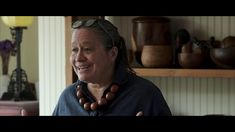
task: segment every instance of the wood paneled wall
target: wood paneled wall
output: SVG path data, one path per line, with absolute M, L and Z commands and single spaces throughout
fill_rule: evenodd
M 144 77 L 150 80 L 158 86 L 159 86 L 171 109 L 174 115 L 199 115 L 216 114 L 235 115 L 235 78 L 197 78 L 175 77 Z M 186 28 L 192 36 L 196 36 L 200 39 L 208 40 L 210 36 L 214 36 L 217 40 L 221 40 L 227 36 L 231 35 L 235 36 L 235 16 L 166 16 L 170 18 L 171 34 L 173 38 L 175 33 L 179 29 Z M 118 27 L 120 32 L 125 38 L 127 43 L 127 47 L 131 48 L 131 42 L 132 24 L 131 20 L 137 16 L 124 16 L 116 17 L 109 16 L 105 18 L 115 23 L 114 24 Z

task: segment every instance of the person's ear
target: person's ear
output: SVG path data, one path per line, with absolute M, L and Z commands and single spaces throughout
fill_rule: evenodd
M 111 52 L 112 61 L 113 59 L 114 61 L 117 57 L 118 53 L 118 49 L 116 46 L 112 47 Z

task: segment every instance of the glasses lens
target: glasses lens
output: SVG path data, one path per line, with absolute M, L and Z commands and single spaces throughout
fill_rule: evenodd
M 91 19 L 85 22 L 85 26 L 88 27 L 92 26 L 96 21 L 96 19 Z
M 77 21 L 72 24 L 72 28 L 74 29 L 78 28 L 82 26 L 87 27 L 89 27 L 95 24 L 96 22 L 100 28 L 109 36 L 112 41 L 112 42 L 114 46 L 114 42 L 113 39 L 110 34 L 107 30 L 104 25 L 104 24 L 108 25 L 107 24 L 111 25 L 107 22 L 105 20 L 103 24 L 101 21 L 100 21 L 96 19 L 91 19 L 87 20 L 83 20 Z
M 75 28 L 73 29 L 80 27 L 82 25 L 83 21 L 77 21 L 72 24 L 72 28 Z
M 77 28 L 78 28 L 82 26 L 89 27 L 93 25 L 96 21 L 95 19 L 91 19 L 89 20 L 83 20 L 79 21 L 81 20 L 75 22 L 72 24 L 72 28 L 76 29 Z

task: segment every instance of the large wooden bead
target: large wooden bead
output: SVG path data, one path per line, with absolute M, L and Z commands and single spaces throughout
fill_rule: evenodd
M 109 101 L 113 99 L 114 98 L 114 94 L 112 92 L 108 92 L 106 95 L 106 99 Z
M 82 106 L 85 102 L 85 97 L 84 99 L 83 97 L 79 99 L 79 102 Z
M 82 90 L 81 89 L 77 90 L 77 94 L 76 92 L 77 96 L 77 97 L 81 98 L 83 95 Z
M 79 84 L 78 86 L 77 84 L 77 90 L 81 89 L 80 88 Z
M 88 102 L 87 101 L 84 105 L 84 109 L 86 110 L 90 110 L 90 103 Z
M 101 105 L 99 106 L 107 104 L 107 100 L 104 98 L 100 98 L 102 99 L 98 100 L 98 105 Z
M 96 110 L 98 106 L 98 103 L 97 102 L 93 102 L 90 107 L 92 110 Z
M 114 84 L 113 86 L 112 84 L 110 91 L 114 93 L 116 93 L 118 91 L 119 87 L 119 86 Z

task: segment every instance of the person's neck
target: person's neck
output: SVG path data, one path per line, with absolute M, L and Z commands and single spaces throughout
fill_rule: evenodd
M 102 76 L 104 77 L 99 80 L 96 81 L 98 82 L 92 83 L 88 83 L 87 86 L 88 89 L 95 98 L 97 100 L 101 99 L 102 95 L 103 97 L 104 91 L 111 85 L 113 78 L 113 74 L 114 76 L 113 70 L 111 70 L 108 72 L 107 70 L 106 75 Z
M 111 81 L 109 81 L 107 82 L 102 84 L 98 84 L 88 83 L 87 86 L 88 89 L 95 98 L 97 100 L 101 99 L 101 97 L 102 97 L 105 90 L 111 85 Z

